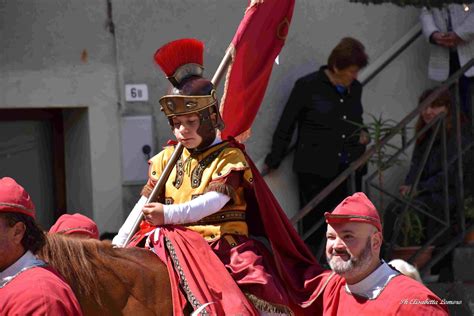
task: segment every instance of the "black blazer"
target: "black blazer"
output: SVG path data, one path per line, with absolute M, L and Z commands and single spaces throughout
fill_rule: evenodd
M 318 71 L 310 74 L 297 80 L 289 98 L 274 134 L 271 151 L 264 160 L 270 168 L 277 168 L 282 160 L 291 140 L 296 124 L 298 125 L 297 145 L 293 166 L 293 170 L 298 173 L 308 173 L 330 178 L 337 176 L 341 164 L 345 165 L 357 159 L 365 150 L 365 146 L 359 143 L 359 127 L 349 121 L 363 124 L 362 115 L 363 111 L 361 101 L 362 85 L 357 81 L 353 82 L 347 92 L 339 93 L 336 88 L 330 81 L 324 71 L 328 67 L 324 66 Z

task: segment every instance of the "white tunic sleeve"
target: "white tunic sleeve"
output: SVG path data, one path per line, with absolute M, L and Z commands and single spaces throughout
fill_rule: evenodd
M 213 191 L 210 191 L 188 202 L 179 204 L 168 205 L 164 205 L 164 224 L 182 224 L 195 222 L 218 211 L 223 208 L 226 203 L 230 200 L 230 197 L 224 194 Z

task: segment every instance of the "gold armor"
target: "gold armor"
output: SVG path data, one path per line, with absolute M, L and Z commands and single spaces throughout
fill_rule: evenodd
M 165 191 L 161 202 L 165 204 L 179 204 L 187 202 L 209 191 L 217 191 L 228 195 L 232 198 L 220 211 L 204 218 L 196 223 L 184 224 L 190 229 L 199 233 L 208 241 L 213 241 L 226 234 L 248 235 L 248 229 L 245 220 L 246 203 L 244 197 L 244 186 L 251 186 L 253 181 L 251 170 L 240 149 L 229 146 L 228 142 L 224 142 L 209 148 L 201 153 L 193 154 L 185 148 L 181 156 L 166 182 Z M 151 191 L 174 150 L 174 146 L 169 146 L 150 160 L 149 180 L 144 189 L 144 195 Z M 242 171 L 243 175 L 240 186 L 235 190 L 227 185 L 220 182 L 233 171 Z

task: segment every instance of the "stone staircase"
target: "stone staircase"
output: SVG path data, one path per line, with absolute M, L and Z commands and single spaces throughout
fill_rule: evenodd
M 445 300 L 450 312 L 450 315 L 455 316 L 470 316 L 474 315 L 474 245 L 461 245 L 453 250 L 452 272 L 454 281 L 450 282 L 444 282 L 441 280 L 438 282 L 429 282 L 431 281 L 435 281 L 433 277 L 428 276 L 425 281 L 425 285 L 441 298 Z

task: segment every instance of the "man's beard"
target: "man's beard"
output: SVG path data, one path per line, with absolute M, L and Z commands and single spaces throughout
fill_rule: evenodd
M 352 274 L 357 274 L 365 269 L 371 261 L 373 256 L 371 248 L 371 238 L 369 237 L 361 254 L 357 257 L 353 256 L 346 251 L 342 252 L 336 252 L 335 250 L 327 257 L 327 261 L 332 269 L 335 273 L 343 276 L 349 273 Z M 345 262 L 340 256 L 338 259 L 334 257 L 335 254 L 341 255 L 342 254 L 346 255 L 350 258 Z

